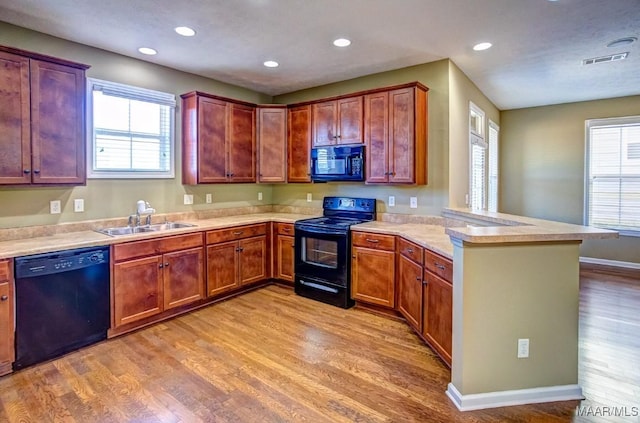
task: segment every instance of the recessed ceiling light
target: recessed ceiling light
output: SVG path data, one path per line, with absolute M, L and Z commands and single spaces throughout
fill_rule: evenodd
M 607 44 L 607 47 L 618 47 L 628 45 L 633 43 L 638 40 L 637 39 L 636 37 L 625 37 L 613 41 Z
M 481 51 L 489 49 L 491 46 L 492 48 L 492 44 L 488 42 L 481 42 L 483 43 L 476 44 L 473 48 L 473 50 L 477 51 Z
M 139 52 L 146 55 L 156 55 L 157 53 L 157 51 L 155 49 L 146 47 L 142 47 L 138 49 Z
M 350 45 L 351 43 L 351 41 L 345 38 L 339 38 L 333 41 L 334 46 L 341 47 L 345 47 Z
M 188 37 L 193 36 L 194 36 L 196 32 L 191 28 L 184 26 L 180 26 L 175 28 L 175 32 L 179 34 L 180 35 Z
M 274 68 L 279 66 L 279 63 L 275 61 L 269 60 L 270 61 L 266 61 L 262 64 L 267 67 Z

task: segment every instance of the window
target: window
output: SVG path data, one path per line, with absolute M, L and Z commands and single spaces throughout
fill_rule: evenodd
M 92 178 L 174 178 L 174 131 L 175 95 L 89 78 L 88 125 L 89 142 L 88 155 L 88 176 Z
M 470 139 L 470 186 L 469 205 L 472 210 L 482 210 L 497 211 L 498 187 L 498 141 L 499 127 L 493 122 L 489 120 L 488 143 L 486 138 L 485 113 L 477 106 L 470 101 L 469 135 Z
M 585 205 L 585 224 L 605 228 L 615 229 L 626 235 L 640 236 L 640 116 L 620 118 L 587 120 L 586 124 Z

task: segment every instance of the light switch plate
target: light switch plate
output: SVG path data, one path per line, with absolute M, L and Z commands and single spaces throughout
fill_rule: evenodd
M 410 208 L 417 208 L 417 197 L 410 197 Z
M 193 203 L 193 195 L 191 194 L 185 194 L 184 197 L 184 205 L 192 205 Z
M 389 196 L 388 199 L 388 206 L 391 207 L 395 207 L 395 196 Z
M 74 212 L 84 212 L 84 200 L 82 199 L 75 199 L 74 202 Z
M 529 356 L 529 343 L 530 343 L 529 339 L 518 339 L 518 347 L 517 358 L 528 358 Z
M 258 201 L 262 201 L 263 199 L 263 194 L 262 192 L 258 192 Z
M 50 201 L 50 214 L 60 214 L 61 212 L 61 204 L 60 200 L 52 200 L 54 201 Z

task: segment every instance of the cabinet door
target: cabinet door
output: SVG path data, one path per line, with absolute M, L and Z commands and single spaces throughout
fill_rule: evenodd
M 86 180 L 84 126 L 85 128 L 85 83 L 84 70 L 73 68 L 32 59 L 30 71 L 31 77 L 31 120 L 32 158 L 32 182 L 40 184 L 84 184 Z
M 214 296 L 238 287 L 238 242 L 232 241 L 211 245 L 207 247 L 207 292 L 208 296 Z
M 204 253 L 202 247 L 196 248 L 164 254 L 163 258 L 164 270 L 163 280 L 164 284 L 164 308 L 165 310 L 191 303 L 200 299 L 204 298 L 204 292 L 203 261 Z
M 395 253 L 391 251 L 378 250 L 361 247 L 352 247 L 352 298 L 355 300 L 387 307 L 394 308 L 395 304 Z
M 365 119 L 364 128 L 366 149 L 365 153 L 366 169 L 366 182 L 371 183 L 384 183 L 388 182 L 389 174 L 389 165 L 388 135 L 389 129 L 389 111 L 388 107 L 389 97 L 387 91 L 373 94 L 366 95 L 364 100 L 365 112 L 364 111 Z
M 113 304 L 115 327 L 117 327 L 149 317 L 159 313 L 163 310 L 163 290 L 162 271 L 163 263 L 161 255 L 122 262 L 114 265 L 113 284 L 114 293 Z
M 332 145 L 337 143 L 336 125 L 337 121 L 337 114 L 336 101 L 329 101 L 327 102 L 312 104 L 313 116 L 312 122 L 313 126 L 313 146 Z
M 228 152 L 229 156 L 228 179 L 231 182 L 256 182 L 255 159 L 256 146 L 255 139 L 255 107 L 229 103 L 229 117 Z
M 277 236 L 277 271 L 276 278 L 282 280 L 293 282 L 294 280 L 294 237 L 288 236 L 281 236 Z
M 276 182 L 286 182 L 286 157 L 287 127 L 286 123 L 287 111 L 286 107 L 272 108 L 258 108 L 258 133 L 257 138 L 259 147 L 258 150 L 259 170 L 258 177 L 259 182 L 273 183 Z
M 363 135 L 363 96 L 357 96 L 338 100 L 337 103 L 337 144 L 361 144 L 364 142 Z
M 226 146 L 227 128 L 227 103 L 223 101 L 199 96 L 198 101 L 197 133 L 198 131 L 198 183 L 214 183 L 227 181 L 227 166 L 226 162 L 227 154 Z
M 31 180 L 31 164 L 30 99 L 29 72 L 29 59 L 24 57 L 0 51 L 0 164 L 0 184 L 29 184 Z
M 289 109 L 288 114 L 288 173 L 287 182 L 310 182 L 310 160 L 311 138 L 311 106 L 308 105 Z
M 419 331 L 422 330 L 423 291 L 423 267 L 402 255 L 399 255 L 398 270 L 398 310 L 406 319 L 408 323 Z
M 424 275 L 425 279 L 424 292 L 425 309 L 423 315 L 423 334 L 432 347 L 438 352 L 446 363 L 451 365 L 452 325 L 452 285 L 439 277 L 425 271 Z
M 247 284 L 259 281 L 267 278 L 266 259 L 267 259 L 266 248 L 266 235 L 257 237 L 240 240 L 238 243 L 240 252 L 239 257 L 239 280 L 241 285 Z
M 407 88 L 405 89 L 394 90 L 389 92 L 389 109 L 390 131 L 389 135 L 390 145 L 390 169 L 389 182 L 396 183 L 415 183 L 414 172 L 415 167 L 414 130 L 414 88 Z
M 0 375 L 10 372 L 11 368 L 10 364 L 15 360 L 14 347 L 14 326 L 13 321 L 14 317 L 13 290 L 13 281 L 0 282 Z

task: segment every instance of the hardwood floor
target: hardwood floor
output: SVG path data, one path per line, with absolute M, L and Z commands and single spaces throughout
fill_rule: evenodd
M 630 414 L 640 403 L 640 317 L 640 284 L 628 278 L 585 272 L 582 277 L 581 302 L 580 381 L 588 398 L 581 405 L 594 407 L 591 416 L 576 417 L 578 400 L 460 413 L 444 394 L 451 373 L 404 323 L 356 309 L 344 310 L 296 296 L 290 289 L 273 285 L 142 330 L 89 347 L 55 360 L 25 369 L 0 379 L 0 422 L 21 422 L 319 422 L 580 422 L 625 421 L 621 418 L 604 418 L 597 414 L 599 406 L 626 407 Z M 626 421 L 639 421 L 632 415 Z

